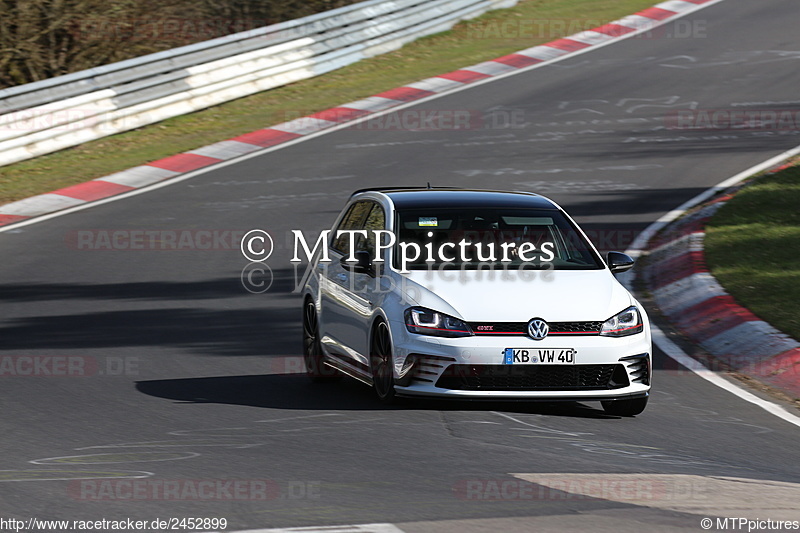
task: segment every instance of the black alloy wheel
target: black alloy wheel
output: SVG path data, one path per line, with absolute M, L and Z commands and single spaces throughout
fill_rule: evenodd
M 375 325 L 372 337 L 370 358 L 373 381 L 373 387 L 379 399 L 385 403 L 392 403 L 395 398 L 393 371 L 392 344 L 389 329 L 386 323 L 381 320 Z

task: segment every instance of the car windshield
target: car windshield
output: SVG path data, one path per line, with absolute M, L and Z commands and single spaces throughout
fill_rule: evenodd
M 604 265 L 589 243 L 559 210 L 551 209 L 441 208 L 408 209 L 397 212 L 395 234 L 397 241 L 394 247 L 393 265 L 402 271 L 434 268 L 481 268 L 485 265 L 518 269 L 522 264 L 527 268 L 552 268 L 558 270 L 578 270 L 603 269 Z

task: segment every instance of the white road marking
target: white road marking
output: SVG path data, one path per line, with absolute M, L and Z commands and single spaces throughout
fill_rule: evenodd
M 280 422 L 292 420 L 296 420 L 313 418 L 326 417 L 332 417 L 345 416 L 337 413 L 322 413 L 324 414 L 307 415 L 274 419 L 260 420 L 254 421 L 257 423 L 263 423 Z
M 687 368 L 700 377 L 746 401 L 758 406 L 771 414 L 799 427 L 800 427 L 800 417 L 791 413 L 776 403 L 760 398 L 743 388 L 713 372 L 687 354 L 664 334 L 662 330 L 655 325 L 651 324 L 652 337 L 655 344 L 668 356 Z
M 499 416 L 528 427 L 540 432 L 565 436 L 572 437 L 579 437 L 583 435 L 594 435 L 593 433 L 585 432 L 568 432 L 531 423 L 523 421 L 505 413 L 493 411 L 492 413 Z
M 182 452 L 152 452 L 102 453 L 87 455 L 54 457 L 38 459 L 29 461 L 30 463 L 40 465 L 64 464 L 73 465 L 96 465 L 126 463 L 157 462 L 190 459 L 202 455 L 195 452 L 180 451 Z
M 800 145 L 737 174 L 712 187 L 680 205 L 675 209 L 665 214 L 639 234 L 626 253 L 630 255 L 638 257 L 647 243 L 654 235 L 668 224 L 683 215 L 686 211 L 712 197 L 716 194 L 739 183 L 751 176 L 775 166 L 785 160 L 800 154 Z
M 104 479 L 141 479 L 156 475 L 152 472 L 140 471 L 115 472 L 109 471 L 98 472 L 78 470 L 74 471 L 64 470 L 0 470 L 0 483 L 5 482 L 40 481 L 56 481 L 79 480 Z

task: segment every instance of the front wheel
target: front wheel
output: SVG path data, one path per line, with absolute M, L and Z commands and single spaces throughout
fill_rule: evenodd
M 648 397 L 642 397 L 644 398 L 639 398 L 623 400 L 616 400 L 602 401 L 601 403 L 604 410 L 607 414 L 618 416 L 628 417 L 637 415 L 643 412 L 647 405 Z
M 385 322 L 379 321 L 375 327 L 371 343 L 371 351 L 370 359 L 374 390 L 381 401 L 388 404 L 393 402 L 395 398 L 393 371 L 392 349 L 391 338 L 388 326 Z
M 305 302 L 303 313 L 303 351 L 305 363 L 308 375 L 313 382 L 324 382 L 333 381 L 338 379 L 342 376 L 338 371 L 324 364 L 324 357 L 319 337 L 319 328 L 316 308 L 313 301 L 310 299 Z

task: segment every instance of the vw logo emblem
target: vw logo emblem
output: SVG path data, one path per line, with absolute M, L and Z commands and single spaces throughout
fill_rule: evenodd
M 548 335 L 549 331 L 549 326 L 543 319 L 539 318 L 533 318 L 528 324 L 528 333 L 531 338 L 535 340 L 542 340 Z

